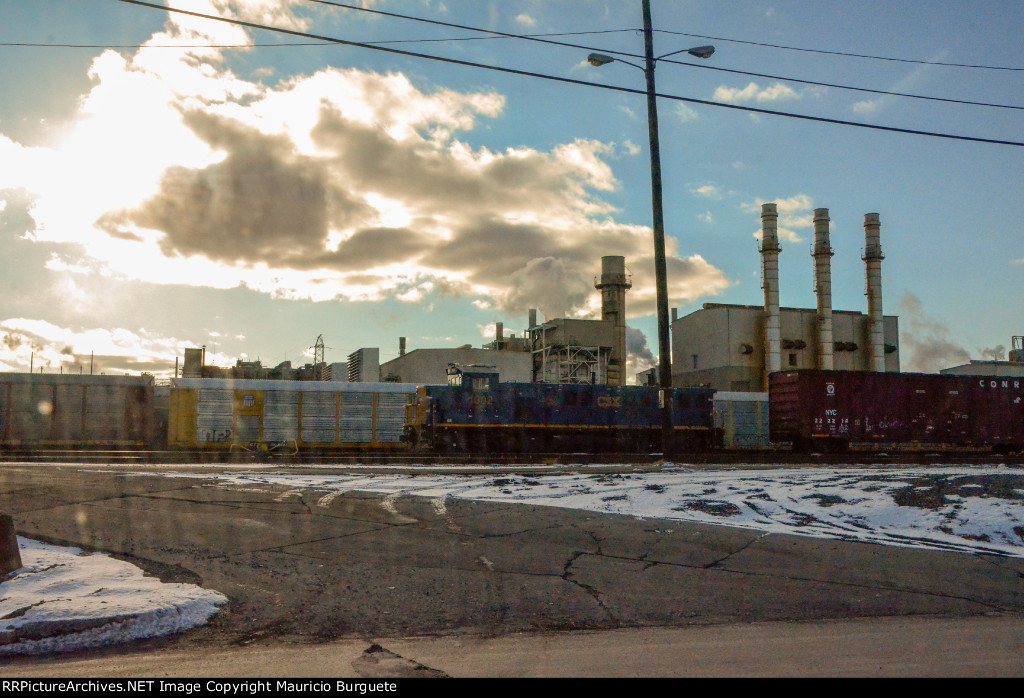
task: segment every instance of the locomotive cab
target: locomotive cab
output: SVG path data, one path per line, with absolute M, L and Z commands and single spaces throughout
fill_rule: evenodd
M 447 371 L 448 386 L 461 387 L 472 392 L 493 390 L 497 387 L 499 375 L 497 369 L 493 366 L 465 365 L 449 364 Z

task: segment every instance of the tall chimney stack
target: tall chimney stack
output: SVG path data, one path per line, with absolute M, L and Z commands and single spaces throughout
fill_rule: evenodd
M 496 344 L 495 348 L 500 350 L 504 339 L 503 324 L 502 322 L 496 322 L 495 329 L 495 338 Z
M 528 328 L 534 328 L 537 324 L 537 309 L 529 309 L 528 316 L 529 317 L 528 324 Z
M 406 352 L 406 337 L 399 337 L 399 356 L 404 356 Z
M 834 366 L 833 357 L 833 328 L 831 275 L 830 262 L 834 253 L 830 245 L 829 232 L 830 217 L 828 209 L 820 208 L 814 211 L 814 230 L 815 240 L 812 255 L 815 262 L 815 290 L 817 298 L 818 350 L 818 370 L 832 370 Z
M 626 359 L 625 324 L 626 317 L 625 295 L 631 284 L 625 273 L 624 256 L 603 256 L 602 261 L 602 273 L 599 281 L 594 286 L 602 292 L 602 319 L 613 323 L 614 332 L 613 346 L 607 369 L 607 385 L 625 386 Z
M 866 267 L 866 293 L 868 300 L 868 313 L 869 339 L 868 344 L 869 370 L 876 372 L 885 372 L 885 366 L 881 263 L 884 258 L 880 243 L 880 218 L 878 213 L 869 213 L 864 216 L 865 246 L 864 259 Z
M 765 341 L 765 355 L 764 390 L 768 390 L 768 374 L 781 370 L 781 331 L 780 324 L 778 256 L 781 250 L 778 240 L 777 225 L 777 208 L 775 203 L 764 203 L 762 207 L 761 219 L 762 223 L 762 238 L 760 247 L 765 305 L 764 329 Z

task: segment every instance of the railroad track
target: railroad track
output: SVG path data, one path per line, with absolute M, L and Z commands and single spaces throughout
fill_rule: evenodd
M 788 451 L 720 451 L 696 453 L 682 453 L 668 459 L 659 453 L 588 454 L 582 453 L 487 454 L 447 455 L 363 452 L 356 454 L 255 454 L 251 452 L 216 453 L 201 451 L 7 449 L 0 452 L 0 462 L 117 465 L 207 465 L 213 467 L 221 464 L 295 468 L 333 466 L 339 467 L 372 466 L 403 468 L 450 466 L 496 467 L 531 466 L 599 467 L 622 466 L 638 469 L 659 469 L 665 463 L 697 466 L 742 466 L 761 467 L 865 465 L 938 465 L 1003 464 L 1024 467 L 1024 455 L 999 456 L 989 453 L 945 451 L 852 451 L 843 454 L 827 453 L 795 453 Z

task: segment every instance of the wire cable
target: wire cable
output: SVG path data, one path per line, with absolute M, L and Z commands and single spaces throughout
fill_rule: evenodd
M 435 25 L 488 34 L 498 38 L 508 38 L 521 39 L 559 46 L 588 51 L 594 51 L 592 47 L 545 39 L 543 34 L 535 35 L 516 34 L 423 18 L 337 2 L 330 0 L 307 0 L 308 2 L 378 15 Z M 643 54 L 638 54 L 607 49 L 601 49 L 606 53 L 638 59 L 644 59 Z M 638 29 L 613 30 L 616 31 L 641 31 Z
M 537 40 L 554 45 L 589 51 L 599 50 L 592 47 L 562 42 L 544 40 L 544 37 L 605 34 L 641 31 L 636 29 L 601 30 L 531 34 L 515 34 L 428 19 L 341 3 L 330 0 L 307 0 L 310 2 L 363 12 L 488 34 L 488 36 L 410 39 L 385 41 L 369 41 L 365 43 L 373 46 L 415 43 L 439 43 L 503 39 Z M 890 91 L 752 72 L 667 59 L 658 59 L 665 63 L 728 73 L 866 93 L 964 105 L 1016 110 L 1024 110 L 1024 106 L 1002 104 Z M 49 44 L 33 43 L 0 43 L 1 46 L 81 48 L 143 48 L 140 45 Z M 330 45 L 333 41 L 232 45 L 209 45 L 202 48 L 239 48 L 305 46 L 317 46 Z M 664 30 L 656 30 L 664 33 L 733 42 L 770 46 L 774 45 Z M 602 52 L 639 59 L 644 57 L 638 54 L 600 49 Z M 146 48 L 197 48 L 192 45 L 147 45 Z
M 198 48 L 193 44 L 113 44 L 67 44 L 16 42 L 0 42 L 0 46 L 15 47 L 68 48 L 85 48 L 92 49 L 101 48 L 124 49 L 158 48 Z M 379 45 L 419 43 L 429 43 L 490 40 L 517 37 L 511 36 L 478 36 L 476 37 L 462 37 L 428 38 L 365 42 L 370 44 Z M 267 47 L 316 46 L 325 46 L 333 44 L 327 41 L 318 41 L 314 42 L 289 42 L 262 44 L 209 44 L 199 48 L 244 48 Z M 600 30 L 576 32 L 563 32 L 520 35 L 523 38 L 605 34 L 638 31 L 634 29 L 620 29 L 618 30 Z
M 232 18 L 227 18 L 159 5 L 141 0 L 116 0 L 124 3 L 262 30 L 276 32 L 300 37 L 325 41 L 341 45 L 367 49 L 399 55 L 470 67 L 569 84 L 592 87 L 631 94 L 646 95 L 646 91 L 634 88 L 628 88 L 528 71 L 421 53 L 301 32 L 294 30 L 269 26 Z M 986 138 L 887 126 L 771 110 L 666 94 L 656 93 L 659 98 L 753 113 L 783 117 L 890 132 L 933 137 L 962 141 L 1024 147 L 1024 142 Z
M 1024 110 L 1023 106 L 983 102 L 897 92 L 807 80 L 797 78 L 757 73 L 708 65 L 701 63 L 686 62 L 667 59 L 662 59 L 661 62 L 695 68 L 784 81 L 874 94 L 948 103 L 1016 110 Z
M 804 48 L 711 36 L 659 29 L 653 31 L 674 35 L 710 40 L 719 41 L 795 51 L 886 61 L 927 65 L 1005 71 L 1024 71 L 1024 67 L 995 66 L 991 65 L 975 64 L 953 63 L 907 59 L 855 53 Z

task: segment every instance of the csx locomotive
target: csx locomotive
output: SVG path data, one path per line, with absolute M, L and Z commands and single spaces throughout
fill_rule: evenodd
M 447 452 L 542 453 L 555 452 L 649 452 L 661 450 L 661 411 L 658 388 L 643 386 L 569 385 L 501 383 L 494 369 L 452 366 L 448 370 L 448 385 L 420 386 L 409 409 L 405 430 L 405 440 L 412 449 Z M 704 388 L 678 388 L 671 391 L 672 408 L 676 447 L 685 450 L 706 450 L 714 446 L 713 403 L 714 390 Z

